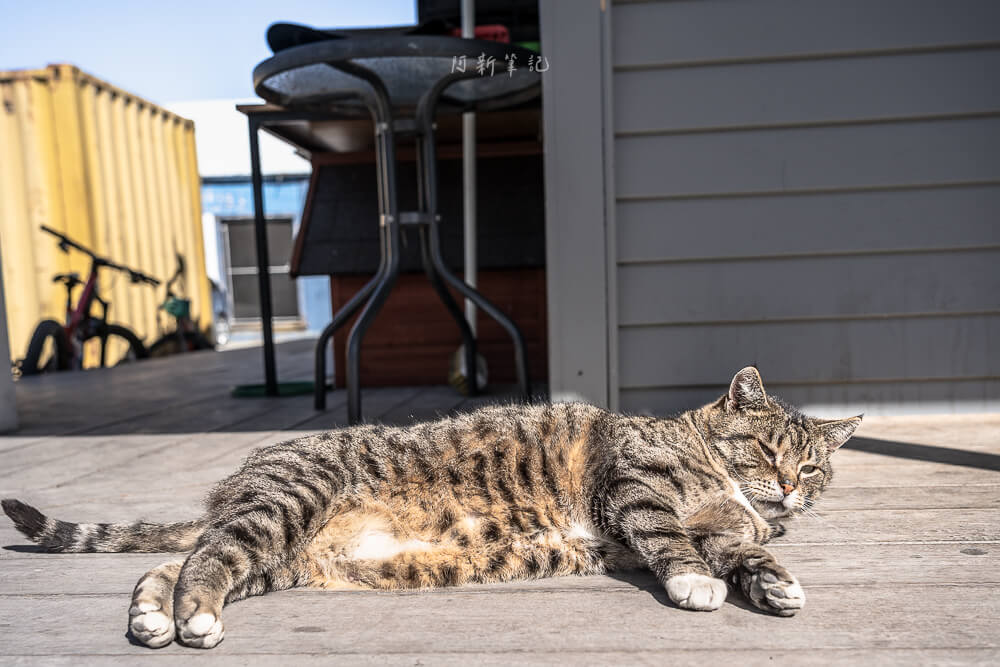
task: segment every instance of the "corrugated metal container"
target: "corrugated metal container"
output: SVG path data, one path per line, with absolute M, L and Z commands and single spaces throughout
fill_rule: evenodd
M 44 223 L 100 254 L 166 281 L 175 271 L 177 253 L 185 259 L 186 273 L 177 290 L 192 302 L 192 316 L 203 330 L 212 324 L 211 292 L 206 274 L 201 231 L 201 206 L 193 123 L 68 65 L 51 65 L 45 69 L 0 72 L 0 242 L 12 358 L 23 356 L 34 327 L 42 318 L 65 319 L 65 289 L 51 280 L 57 272 L 76 271 L 85 279 L 90 260 L 75 250 L 66 255 L 59 251 L 55 239 L 38 229 Z M 134 285 L 122 273 L 102 271 L 99 294 L 111 303 L 110 320 L 130 327 L 149 345 L 159 336 L 159 325 L 172 329 L 173 321 L 157 309 L 164 297 L 164 288 Z

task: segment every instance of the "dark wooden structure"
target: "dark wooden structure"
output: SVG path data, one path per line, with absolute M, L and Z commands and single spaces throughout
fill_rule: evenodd
M 410 273 L 401 276 L 379 315 L 367 333 L 361 359 L 361 381 L 366 386 L 397 386 L 446 383 L 451 358 L 462 341 L 452 319 L 422 274 Z M 547 366 L 545 280 L 544 270 L 538 268 L 514 269 L 480 271 L 478 289 L 518 324 L 525 338 L 531 377 L 544 381 Z M 477 311 L 478 352 L 486 359 L 491 383 L 513 383 L 516 379 L 509 336 L 496 322 Z M 335 311 L 370 279 L 369 275 L 331 276 L 332 307 Z M 345 347 L 350 324 L 333 336 L 336 387 L 344 387 Z M 452 296 L 460 301 L 460 295 L 452 290 Z
M 526 340 L 530 377 L 543 383 L 547 377 L 547 351 L 543 172 L 538 110 L 481 113 L 478 171 L 478 246 L 480 291 L 518 324 Z M 337 312 L 371 277 L 379 264 L 374 151 L 354 142 L 372 135 L 366 121 L 348 121 L 310 132 L 315 136 L 337 137 L 337 147 L 361 148 L 340 152 L 329 150 L 312 153 L 313 174 L 292 261 L 292 275 L 330 275 L 333 312 Z M 419 241 L 414 229 L 405 236 L 401 277 L 366 335 L 362 351 L 360 380 L 365 387 L 445 383 L 452 357 L 462 341 L 454 323 L 421 272 Z M 455 116 L 442 116 L 438 152 L 442 255 L 456 273 L 463 267 L 461 149 Z M 511 342 L 505 331 L 488 317 L 477 317 L 479 352 L 487 361 L 490 383 L 515 381 Z M 405 208 L 416 206 L 414 150 L 404 145 L 398 152 L 400 205 Z M 333 338 L 336 385 L 344 387 L 348 325 L 337 331 Z

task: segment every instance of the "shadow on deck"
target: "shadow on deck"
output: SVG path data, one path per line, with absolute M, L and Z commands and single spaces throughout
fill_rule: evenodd
M 323 430 L 346 425 L 346 393 L 341 387 L 328 393 L 328 409 L 319 413 L 312 408 L 312 394 L 299 396 L 235 398 L 229 394 L 235 385 L 262 382 L 261 348 L 245 348 L 220 352 L 200 352 L 153 360 L 116 368 L 24 378 L 16 384 L 21 427 L 15 436 L 94 435 L 119 435 L 133 433 L 177 433 L 303 430 Z M 511 386 L 489 387 L 477 397 L 467 398 L 451 387 L 443 384 L 439 386 L 362 388 L 362 405 L 365 421 L 401 424 L 474 409 L 480 405 L 515 400 Z M 277 345 L 279 381 L 312 381 L 314 340 L 300 340 Z M 442 368 L 442 381 L 448 369 Z

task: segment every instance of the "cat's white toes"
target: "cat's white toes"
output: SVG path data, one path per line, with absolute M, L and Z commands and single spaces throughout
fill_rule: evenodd
M 726 584 L 723 580 L 695 573 L 672 576 L 666 583 L 666 588 L 668 595 L 672 601 L 682 608 L 704 611 L 711 611 L 720 608 L 726 599 L 728 591 Z
M 212 613 L 199 613 L 186 620 L 178 622 L 178 639 L 187 646 L 198 648 L 212 648 L 222 641 L 224 634 L 224 629 L 221 620 Z
M 174 621 L 158 607 L 144 603 L 133 607 L 129 611 L 130 619 L 129 628 L 133 636 L 144 645 L 154 648 L 159 648 L 172 642 L 175 635 Z
M 754 576 L 752 597 L 757 599 L 775 613 L 782 616 L 792 616 L 804 606 L 805 600 L 805 595 L 801 586 L 794 576 L 788 574 L 786 579 L 779 579 L 772 571 L 764 570 Z

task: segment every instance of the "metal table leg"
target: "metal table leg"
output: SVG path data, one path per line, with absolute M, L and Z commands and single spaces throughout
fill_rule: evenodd
M 278 396 L 278 390 L 272 322 L 272 300 L 271 295 L 266 223 L 264 215 L 262 177 L 260 167 L 260 158 L 258 134 L 259 122 L 255 119 L 249 118 L 249 137 L 251 160 L 251 175 L 254 204 L 254 224 L 262 327 L 265 379 L 265 391 L 267 396 Z
M 361 94 L 375 121 L 377 177 L 380 215 L 381 261 L 378 272 L 334 317 L 333 321 L 325 328 L 317 344 L 315 362 L 316 385 L 315 408 L 325 409 L 325 349 L 331 336 L 364 304 L 361 313 L 348 335 L 346 379 L 348 398 L 348 422 L 353 425 L 361 421 L 360 356 L 363 337 L 385 302 L 398 276 L 400 260 L 401 220 L 397 204 L 394 126 L 388 92 L 380 78 L 366 67 L 353 62 L 338 62 L 337 68 L 367 81 L 372 87 L 371 94 Z M 503 326 L 511 337 L 515 348 L 515 361 L 519 387 L 526 399 L 530 398 L 530 385 L 523 336 L 515 323 L 481 294 L 451 273 L 441 256 L 437 217 L 436 156 L 434 142 L 433 110 L 439 94 L 455 77 L 445 77 L 425 94 L 418 105 L 415 122 L 418 138 L 417 163 L 419 185 L 418 189 L 421 218 L 421 246 L 424 269 L 431 284 L 460 328 L 463 340 L 470 394 L 478 393 L 475 333 L 445 284 L 452 286 Z
M 477 344 L 472 322 L 468 321 L 460 306 L 455 301 L 437 273 L 432 259 L 431 246 L 433 242 L 431 239 L 432 231 L 426 223 L 420 226 L 420 237 L 423 267 L 429 281 L 448 311 L 459 327 L 463 341 L 463 348 L 467 373 L 467 388 L 469 397 L 479 393 L 477 366 Z M 417 159 L 418 194 L 418 208 L 434 217 L 436 209 L 436 194 L 428 180 L 428 175 L 421 160 Z M 417 154 L 421 152 L 424 138 L 417 136 Z
M 441 252 L 436 211 L 437 191 L 435 139 L 431 113 L 420 113 L 420 130 L 422 134 L 417 153 L 418 171 L 422 174 L 421 183 L 425 194 L 428 211 L 431 215 L 428 224 L 429 250 L 432 270 L 446 282 L 472 301 L 504 328 L 512 339 L 515 350 L 515 364 L 519 388 L 526 400 L 530 398 L 530 385 L 523 336 L 519 328 L 511 319 L 481 294 L 453 274 L 445 265 Z M 475 364 L 469 366 L 471 377 L 475 371 Z
M 436 270 L 432 259 L 430 247 L 431 243 L 429 237 L 431 231 L 423 226 L 420 230 L 422 261 L 426 276 L 458 326 L 462 335 L 464 356 L 467 372 L 467 388 L 469 396 L 476 396 L 479 391 L 476 359 L 477 355 L 477 345 L 475 335 L 461 308 L 453 298 Z
M 316 410 L 326 410 L 326 349 L 334 333 L 352 317 L 373 292 L 382 279 L 384 269 L 381 265 L 375 276 L 358 291 L 345 305 L 341 307 L 321 334 L 316 344 L 315 353 L 314 378 L 314 406 Z
M 372 83 L 374 98 L 369 105 L 375 122 L 376 144 L 376 166 L 382 247 L 380 271 L 373 280 L 375 284 L 370 297 L 349 334 L 347 342 L 347 357 L 346 380 L 348 396 L 348 423 L 352 425 L 361 422 L 360 361 L 361 343 L 366 332 L 383 305 L 399 273 L 401 234 L 396 187 L 395 139 L 391 109 L 387 92 L 379 79 L 359 66 L 353 70 Z

